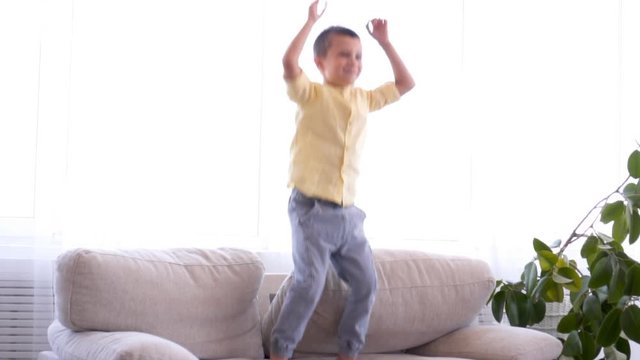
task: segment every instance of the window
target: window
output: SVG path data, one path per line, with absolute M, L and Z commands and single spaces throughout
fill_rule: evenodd
M 66 1 L 60 2 L 4 1 L 2 5 L 2 34 L 19 34 L 23 41 L 4 35 L 0 40 L 12 56 L 2 56 L 2 99 L 8 99 L 0 109 L 0 163 L 10 176 L 0 177 L 0 237 L 39 235 L 72 246 L 235 246 L 264 249 L 289 249 L 289 226 L 286 212 L 289 147 L 294 128 L 295 107 L 286 97 L 281 64 L 282 54 L 304 22 L 309 3 L 297 0 L 224 2 L 220 1 Z M 311 42 L 328 25 L 341 24 L 355 29 L 362 39 L 364 68 L 358 85 L 371 87 L 393 78 L 385 54 L 366 32 L 365 23 L 373 17 L 388 17 L 391 40 L 416 79 L 417 87 L 397 103 L 371 115 L 357 202 L 367 213 L 366 232 L 375 247 L 407 247 L 499 258 L 505 269 L 528 258 L 533 236 L 548 242 L 564 236 L 590 206 L 620 178 L 629 149 L 634 148 L 638 130 L 640 76 L 635 69 L 639 56 L 636 19 L 639 6 L 632 2 L 528 1 L 434 1 L 419 5 L 414 1 L 349 0 L 332 3 L 310 35 L 299 64 L 313 80 L 321 81 L 312 59 Z
M 34 200 L 36 149 L 38 121 L 39 73 L 40 63 L 40 46 L 38 10 L 36 1 L 9 1 L 0 3 L 0 48 L 4 49 L 0 60 L 0 96 L 2 100 L 0 108 L 0 167 L 2 171 L 0 178 L 0 219 L 32 218 L 34 214 Z

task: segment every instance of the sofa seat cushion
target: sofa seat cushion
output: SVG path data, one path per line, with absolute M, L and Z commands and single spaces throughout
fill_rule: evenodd
M 55 322 L 48 328 L 48 337 L 53 350 L 64 360 L 84 360 L 88 359 L 97 360 L 198 360 L 194 355 L 179 345 L 168 340 L 149 334 L 134 332 L 106 332 L 96 331 L 74 332 L 64 327 L 59 322 Z
M 375 249 L 374 254 L 378 283 L 378 288 L 364 348 L 361 354 L 395 352 L 425 344 L 439 337 L 472 323 L 493 289 L 495 282 L 487 263 L 481 260 L 464 257 L 431 254 L 419 251 Z M 349 288 L 331 271 L 328 275 L 322 296 L 309 322 L 304 335 L 296 350 L 296 354 L 337 354 L 337 329 Z M 290 277 L 282 285 L 263 320 L 262 330 L 265 345 L 269 345 L 271 332 L 292 281 Z
M 145 333 L 161 337 L 180 345 L 200 359 L 241 357 L 248 358 L 263 358 L 260 329 L 260 322 L 256 297 L 265 270 L 258 256 L 246 250 L 222 248 L 215 249 L 124 250 L 118 251 L 103 251 L 78 248 L 58 256 L 55 275 L 55 290 L 57 317 L 63 326 L 74 331 L 100 331 L 107 332 L 128 331 Z
M 60 358 L 52 351 L 41 351 L 36 359 L 37 360 L 59 360 Z
M 467 327 L 446 335 L 428 344 L 407 351 L 422 356 L 458 356 L 481 360 L 548 360 L 557 359 L 562 350 L 562 343 L 556 338 L 546 333 L 531 329 L 515 327 L 504 325 L 483 325 Z
M 358 356 L 357 360 L 469 360 L 471 359 L 452 357 L 438 357 L 420 356 L 411 354 L 401 353 L 382 353 L 380 354 L 362 354 Z M 307 357 L 303 356 L 296 359 L 305 360 L 334 360 L 337 358 L 334 356 L 309 356 Z

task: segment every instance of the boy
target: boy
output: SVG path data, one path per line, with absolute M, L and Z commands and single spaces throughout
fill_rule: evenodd
M 388 39 L 386 20 L 373 19 L 366 28 L 385 52 L 392 66 L 395 82 L 385 84 L 374 90 L 367 91 L 353 86 L 361 71 L 361 44 L 358 35 L 349 29 L 334 26 L 323 31 L 314 42 L 314 60 L 324 79 L 324 84 L 311 83 L 298 64 L 299 56 L 312 27 L 322 14 L 317 11 L 318 0 L 309 6 L 307 21 L 287 49 L 283 59 L 284 77 L 287 84 L 289 97 L 298 104 L 297 129 L 292 142 L 289 186 L 293 188 L 289 203 L 289 214 L 292 230 L 294 280 L 272 332 L 271 360 L 284 360 L 291 357 L 295 347 L 299 341 L 320 297 L 330 262 L 335 268 L 337 273 L 351 288 L 338 329 L 339 351 L 338 360 L 354 359 L 363 347 L 376 289 L 376 276 L 371 250 L 363 232 L 364 212 L 353 205 L 359 155 L 362 146 L 367 114 L 397 100 L 414 87 L 414 81 Z

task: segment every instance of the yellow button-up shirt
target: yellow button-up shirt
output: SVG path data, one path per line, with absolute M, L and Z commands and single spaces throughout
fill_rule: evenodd
M 343 88 L 311 82 L 303 72 L 295 78 L 287 81 L 287 91 L 289 96 L 298 106 L 296 118 L 296 130 L 290 149 L 291 156 L 289 186 L 294 187 L 306 195 L 330 201 L 343 206 L 348 206 L 354 203 L 356 182 L 359 172 L 359 160 L 364 143 L 367 114 L 398 100 L 400 95 L 394 83 L 389 82 L 373 90 L 366 90 L 352 86 Z

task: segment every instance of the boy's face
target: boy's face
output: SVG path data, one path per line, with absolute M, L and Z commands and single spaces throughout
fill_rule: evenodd
M 329 46 L 325 57 L 315 57 L 315 63 L 322 74 L 326 83 L 336 86 L 347 86 L 352 85 L 361 73 L 362 65 L 361 56 L 362 58 L 362 47 L 359 39 L 345 35 L 337 34 L 331 34 L 329 40 Z

